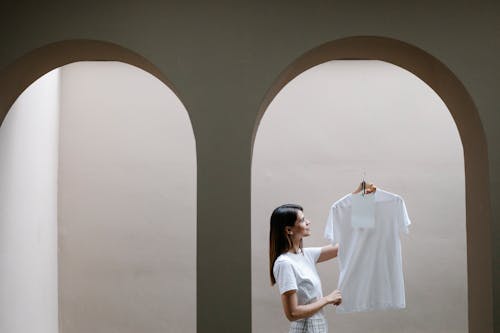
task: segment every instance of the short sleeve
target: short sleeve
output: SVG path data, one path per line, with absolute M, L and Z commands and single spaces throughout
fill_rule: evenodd
M 306 255 L 310 261 L 314 264 L 316 264 L 321 254 L 321 247 L 309 247 L 303 249 L 305 257 Z
M 404 200 L 401 197 L 398 203 L 398 219 L 400 231 L 406 234 L 409 234 L 409 227 L 411 224 L 411 222 L 409 218 Z
M 325 227 L 324 237 L 328 240 L 333 244 L 339 243 L 338 242 L 338 241 L 334 231 L 334 223 L 337 223 L 336 218 L 336 209 L 334 204 L 330 209 L 327 219 Z
M 293 268 L 291 263 L 285 260 L 281 260 L 275 262 L 273 269 L 273 273 L 277 284 L 279 289 L 280 295 L 290 290 L 298 290 L 297 285 L 296 278 L 294 273 Z

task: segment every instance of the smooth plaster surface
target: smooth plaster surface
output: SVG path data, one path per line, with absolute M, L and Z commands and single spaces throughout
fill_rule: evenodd
M 196 138 L 198 171 L 197 212 L 197 325 L 199 333 L 220 330 L 246 332 L 251 331 L 250 250 L 250 174 L 252 139 L 259 121 L 267 105 L 283 84 L 310 66 L 329 60 L 350 58 L 386 60 L 410 70 L 424 80 L 440 95 L 454 117 L 464 144 L 466 185 L 469 297 L 469 325 L 471 332 L 500 331 L 500 224 L 500 197 L 495 190 L 500 184 L 500 116 L 497 105 L 497 87 L 500 76 L 499 15 L 500 5 L 496 0 L 472 4 L 444 1 L 428 3 L 373 2 L 369 1 L 341 3 L 290 1 L 257 2 L 253 1 L 204 3 L 174 1 L 159 3 L 154 1 L 132 2 L 107 1 L 74 3 L 71 7 L 59 0 L 33 3 L 6 3 L 0 15 L 1 47 L 0 58 L 0 112 L 4 115 L 17 96 L 34 80 L 51 69 L 78 60 L 122 60 L 147 70 L 173 86 L 189 114 Z M 105 43 L 87 41 L 52 44 L 61 40 L 99 40 Z M 389 39 L 365 38 L 349 38 L 356 36 L 377 36 Z M 332 46 L 310 51 L 323 44 Z
M 147 332 L 194 332 L 196 328 L 196 160 L 194 136 L 186 111 L 174 93 L 160 81 L 148 73 L 127 64 L 115 62 L 80 62 L 61 67 L 61 100 L 59 170 L 59 287 L 61 291 L 59 299 L 62 332 L 126 333 Z

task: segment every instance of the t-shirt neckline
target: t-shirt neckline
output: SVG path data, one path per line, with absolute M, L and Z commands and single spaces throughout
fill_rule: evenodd
M 380 189 L 375 189 L 377 190 L 371 193 L 368 193 L 364 194 L 365 197 L 366 196 L 375 196 L 378 191 L 380 191 Z M 358 193 L 352 193 L 351 191 L 350 196 L 358 196 L 364 195 L 361 192 L 361 191 Z

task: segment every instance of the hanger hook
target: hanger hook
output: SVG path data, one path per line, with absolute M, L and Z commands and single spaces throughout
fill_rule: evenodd
M 364 196 L 366 193 L 366 183 L 365 179 L 366 171 L 363 171 L 363 176 L 361 186 L 362 184 L 362 195 Z

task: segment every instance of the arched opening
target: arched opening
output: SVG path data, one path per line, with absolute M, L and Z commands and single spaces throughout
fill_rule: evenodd
M 20 94 L 32 83 L 38 78 L 54 69 L 74 62 L 83 61 L 118 61 L 130 64 L 144 70 L 157 78 L 178 95 L 178 93 L 173 85 L 160 71 L 156 66 L 140 55 L 134 52 L 116 44 L 95 40 L 66 40 L 43 46 L 28 53 L 4 69 L 0 75 L 0 115 L 1 123 L 9 109 Z
M 405 199 L 412 222 L 410 236 L 401 234 L 403 261 L 407 300 L 405 310 L 378 311 L 348 315 L 335 314 L 330 307 L 325 309 L 331 330 L 355 332 L 387 332 L 400 331 L 402 327 L 409 331 L 415 331 L 416 322 L 420 332 L 434 332 L 439 328 L 456 332 L 467 332 L 464 170 L 462 145 L 455 125 L 447 108 L 432 89 L 412 74 L 396 66 L 384 62 L 371 60 L 335 60 L 318 65 L 302 73 L 283 88 L 270 105 L 261 123 L 255 144 L 252 169 L 253 327 L 256 332 L 264 331 L 266 327 L 273 331 L 285 331 L 287 324 L 283 317 L 280 301 L 275 292 L 270 294 L 265 253 L 268 227 L 263 221 L 269 220 L 269 212 L 283 202 L 297 202 L 305 208 L 304 213 L 311 222 L 312 236 L 304 240 L 304 246 L 323 246 L 328 243 L 323 235 L 329 209 L 333 202 L 355 189 L 365 173 L 368 180 L 378 185 L 380 189 L 399 194 Z M 318 265 L 324 293 L 337 289 L 340 264 L 329 262 Z M 364 279 L 373 279 L 367 271 Z
M 63 331 L 126 332 L 169 330 L 184 332 L 195 331 L 196 323 L 196 157 L 194 136 L 186 109 L 174 92 L 150 73 L 138 68 L 151 66 L 145 60 L 125 49 L 104 43 L 83 41 L 80 47 L 94 48 L 95 53 L 84 52 L 83 60 L 121 60 L 117 61 L 80 61 L 77 42 L 61 43 L 58 47 L 48 46 L 55 54 L 40 49 L 42 63 L 46 56 L 59 73 L 59 136 L 58 205 L 58 223 L 55 236 L 58 241 L 58 273 L 55 281 L 59 307 L 59 329 Z M 49 59 L 61 57 L 59 52 L 72 54 L 58 64 Z M 6 332 L 13 332 L 26 326 L 6 327 Z M 57 332 L 37 326 L 37 331 Z M 26 324 L 29 313 L 21 318 Z M 12 311 L 6 305 L 1 311 Z
M 484 203 L 489 203 L 489 192 L 487 180 L 488 170 L 486 145 L 481 123 L 471 98 L 458 79 L 442 64 L 432 56 L 417 48 L 402 42 L 386 38 L 372 37 L 353 37 L 327 43 L 305 54 L 287 68 L 280 76 L 273 87 L 269 91 L 262 105 L 254 134 L 254 140 L 259 121 L 271 102 L 286 84 L 308 69 L 331 60 L 357 59 L 362 60 L 381 60 L 393 64 L 409 71 L 422 80 L 438 94 L 449 110 L 457 126 L 463 146 L 465 173 L 466 227 L 467 245 L 468 317 L 469 332 L 492 332 L 492 305 L 491 292 L 492 288 L 491 271 L 491 246 L 489 229 L 490 217 L 490 209 L 484 209 Z

